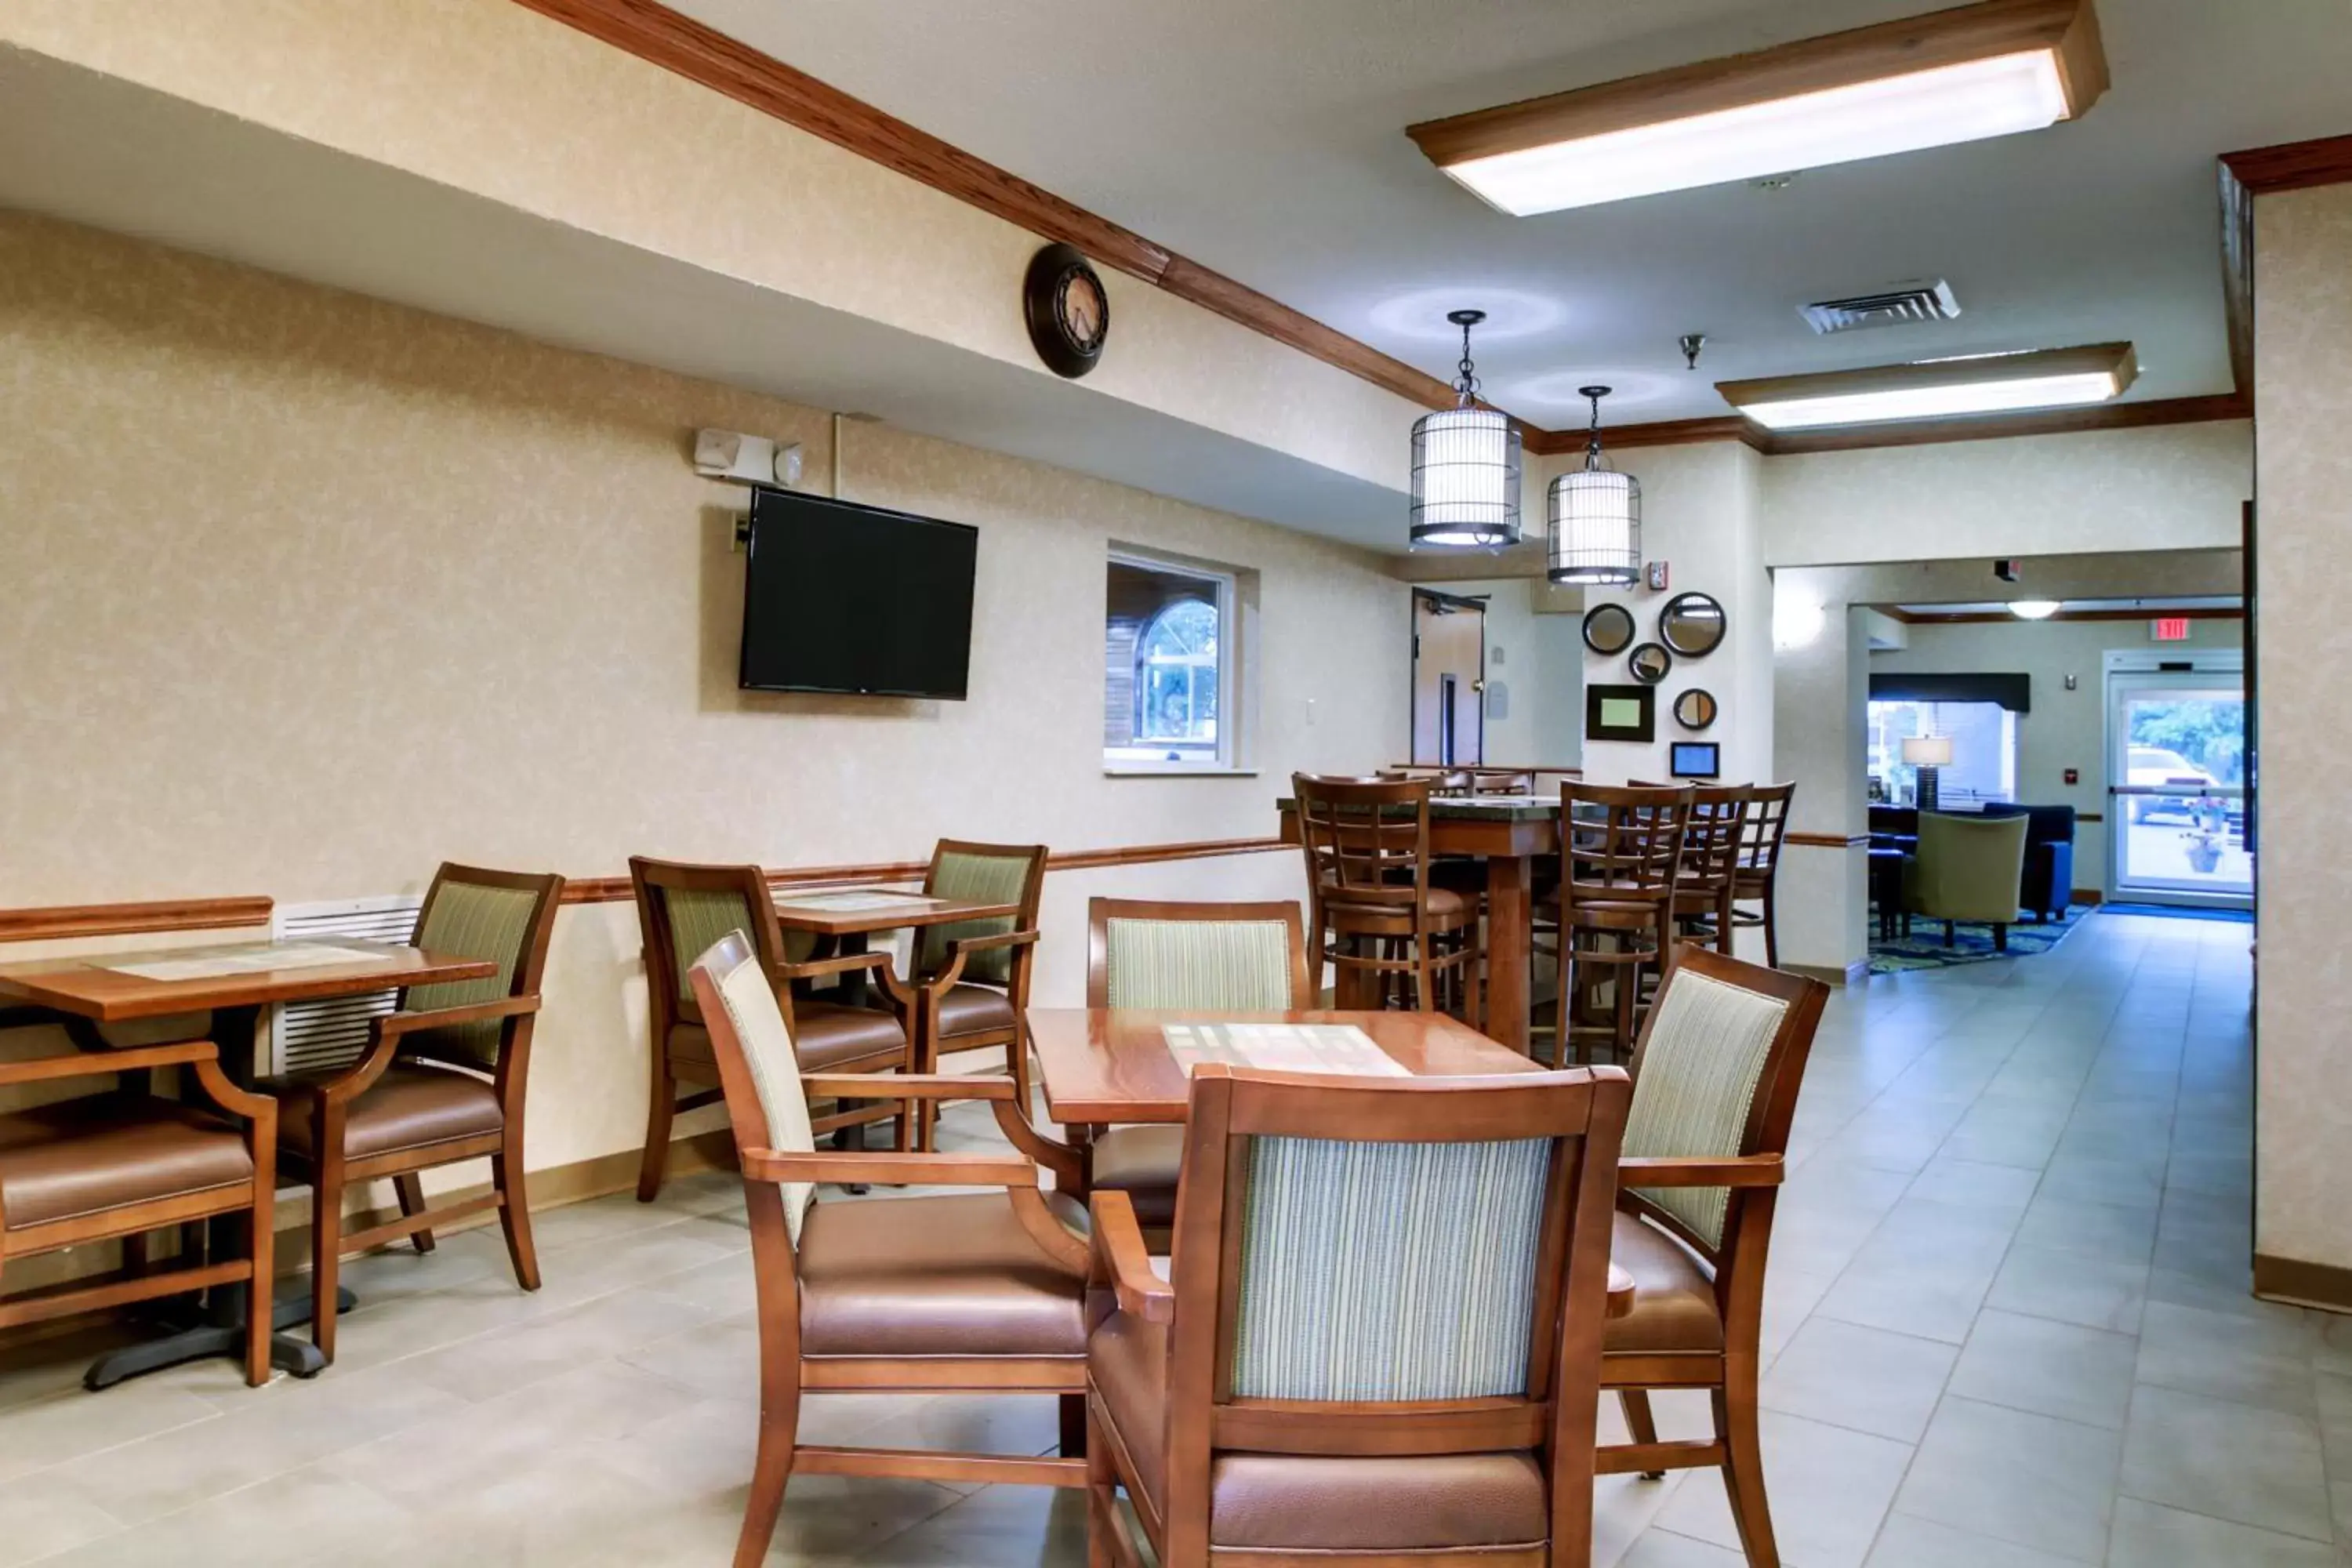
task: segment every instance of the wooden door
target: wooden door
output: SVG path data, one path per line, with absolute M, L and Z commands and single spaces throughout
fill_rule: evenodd
M 1485 641 L 1485 603 L 1417 589 L 1413 596 L 1412 763 L 1432 766 L 1469 766 L 1483 763 L 1483 680 Z

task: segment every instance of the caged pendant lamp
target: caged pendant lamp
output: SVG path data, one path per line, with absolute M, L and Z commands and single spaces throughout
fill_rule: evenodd
M 1478 384 L 1470 353 L 1470 329 L 1485 319 L 1485 311 L 1460 309 L 1446 318 L 1463 330 L 1463 354 L 1454 385 L 1458 405 L 1424 416 L 1413 425 L 1410 541 L 1413 547 L 1499 550 L 1520 542 L 1521 435 L 1505 413 L 1477 405 Z
M 1629 586 L 1639 581 L 1642 563 L 1640 538 L 1640 485 L 1634 477 L 1603 468 L 1600 430 L 1600 400 L 1612 389 L 1595 385 L 1579 389 L 1591 403 L 1591 425 L 1583 468 L 1554 477 L 1548 489 L 1549 551 L 1548 579 L 1555 584 Z

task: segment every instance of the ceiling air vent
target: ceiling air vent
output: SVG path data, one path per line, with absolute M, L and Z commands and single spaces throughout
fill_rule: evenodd
M 1817 333 L 1826 334 L 1861 329 L 1953 319 L 1961 312 L 1948 282 L 1940 279 L 1897 284 L 1885 289 L 1848 298 L 1816 302 L 1799 307 L 1800 313 Z

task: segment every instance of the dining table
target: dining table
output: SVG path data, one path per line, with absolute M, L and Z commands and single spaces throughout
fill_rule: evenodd
M 1444 1014 L 1400 1011 L 1297 1010 L 1252 1012 L 1171 1009 L 1032 1007 L 1025 1013 L 1046 1113 L 1083 1153 L 1099 1129 L 1120 1124 L 1183 1124 L 1189 1109 L 1190 1057 L 1240 1060 L 1244 1065 L 1296 1068 L 1318 1048 L 1289 1038 L 1289 1026 L 1351 1026 L 1368 1038 L 1381 1060 L 1359 1059 L 1355 1054 L 1324 1048 L 1328 1058 L 1310 1069 L 1347 1076 L 1469 1077 L 1523 1074 L 1543 1070 L 1535 1061 Z M 1608 1315 L 1619 1318 L 1633 1310 L 1635 1287 L 1631 1276 L 1612 1263 L 1608 1285 Z M 1260 1026 L 1267 1043 L 1235 1050 L 1217 1037 L 1235 1026 Z
M 1559 855 L 1559 804 L 1556 797 L 1523 795 L 1431 798 L 1430 805 L 1430 853 L 1438 856 L 1477 858 L 1485 862 L 1486 910 L 1486 1026 L 1492 1037 L 1523 1054 L 1529 1050 L 1534 966 L 1532 892 L 1538 859 Z M 1286 797 L 1276 801 L 1282 840 L 1295 845 L 1299 839 L 1296 802 Z
M 101 1025 L 148 1024 L 140 1044 L 153 1044 L 156 1026 L 173 1039 L 211 1038 L 220 1048 L 221 1071 L 239 1088 L 265 1089 L 262 1027 L 269 1007 L 287 1003 L 359 995 L 424 984 L 485 978 L 499 973 L 491 961 L 402 945 L 340 938 L 270 941 L 58 957 L 0 965 L 0 1027 L 59 1025 L 78 1048 L 98 1052 L 113 1047 Z M 153 1335 L 100 1358 L 85 1372 L 85 1384 L 95 1392 L 130 1376 L 200 1358 L 242 1354 L 249 1291 L 238 1284 L 215 1287 L 199 1297 L 174 1298 L 155 1319 Z M 310 1321 L 308 1292 L 273 1304 L 272 1364 L 302 1377 L 314 1376 L 326 1364 L 314 1345 L 286 1331 Z M 214 1220 L 214 1245 L 226 1249 L 236 1241 L 220 1230 L 241 1220 Z

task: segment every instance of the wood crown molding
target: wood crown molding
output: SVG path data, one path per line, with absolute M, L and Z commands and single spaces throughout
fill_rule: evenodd
M 2340 135 L 2225 153 L 2216 160 L 2225 312 L 2233 383 L 2239 394 L 2251 404 L 2254 389 L 2253 258 L 2253 197 L 2260 195 L 2352 181 L 2352 135 Z
M 238 897 L 8 910 L 0 910 L 0 942 L 265 926 L 269 922 L 275 903 L 267 896 Z

